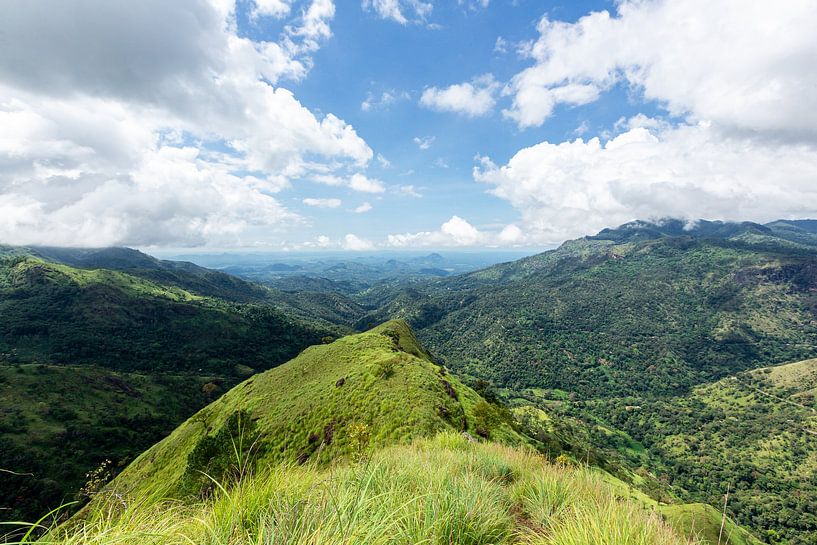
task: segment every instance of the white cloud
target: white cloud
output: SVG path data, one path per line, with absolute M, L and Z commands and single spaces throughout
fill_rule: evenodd
M 455 215 L 434 231 L 425 231 L 413 233 L 395 234 L 388 235 L 385 243 L 385 247 L 402 248 L 418 248 L 422 247 L 431 248 L 454 247 L 516 247 L 536 245 L 537 241 L 528 236 L 519 226 L 513 224 L 505 225 L 500 229 L 480 230 L 461 217 Z
M 399 101 L 409 100 L 410 96 L 406 91 L 398 91 L 391 89 L 382 92 L 379 97 L 370 92 L 367 93 L 367 97 L 361 104 L 361 110 L 367 112 L 375 110 L 387 110 L 389 106 Z
M 253 0 L 253 7 L 251 11 L 251 17 L 255 19 L 261 16 L 268 16 L 276 18 L 280 18 L 289 14 L 291 10 L 291 0 Z
M 490 3 L 490 0 L 458 0 L 458 5 L 464 6 L 473 11 L 476 11 L 481 8 L 483 9 L 488 7 Z
M 521 229 L 515 225 L 511 224 L 504 227 L 496 237 L 497 241 L 500 246 L 511 246 L 523 244 L 527 242 L 527 238 Z
M 198 149 L 165 147 L 143 154 L 138 166 L 126 177 L 93 179 L 84 175 L 73 178 L 62 175 L 49 176 L 47 180 L 28 180 L 19 186 L 5 183 L 0 197 L 0 234 L 12 233 L 14 242 L 25 244 L 83 245 L 102 246 L 117 242 L 132 245 L 152 245 L 171 244 L 181 246 L 199 245 L 209 242 L 231 245 L 243 243 L 242 233 L 255 227 L 278 226 L 284 223 L 297 224 L 302 220 L 264 192 L 264 180 L 233 175 L 226 168 L 202 160 Z M 75 187 L 79 184 L 84 190 L 79 193 Z
M 370 178 L 360 173 L 356 173 L 347 178 L 334 175 L 316 175 L 312 176 L 313 180 L 319 183 L 332 186 L 344 186 L 354 191 L 368 193 L 381 193 L 385 192 L 385 186 L 381 180 Z
M 414 185 L 404 185 L 397 188 L 397 192 L 399 195 L 411 197 L 416 198 L 421 198 L 423 195 L 416 189 Z
M 375 245 L 371 242 L 365 239 L 360 238 L 353 234 L 347 234 L 344 238 L 342 245 L 342 249 L 350 251 L 367 251 L 375 249 Z
M 321 208 L 339 208 L 342 204 L 342 200 L 335 198 L 304 198 L 302 202 L 309 206 Z
M 436 136 L 427 136 L 423 137 L 414 137 L 413 142 L 422 150 L 428 150 L 433 144 L 436 139 Z
M 349 188 L 355 191 L 370 193 L 382 193 L 385 191 L 385 187 L 382 181 L 375 179 L 369 178 L 362 174 L 358 173 L 352 175 L 349 181 Z
M 288 186 L 291 179 L 342 169 L 364 167 L 374 154 L 351 126 L 330 113 L 319 118 L 276 82 L 304 77 L 312 63 L 310 55 L 331 33 L 328 24 L 335 12 L 330 0 L 313 0 L 287 20 L 279 42 L 254 42 L 236 35 L 233 1 L 176 3 L 156 0 L 99 4 L 57 2 L 44 11 L 29 2 L 11 0 L 0 7 L 0 34 L 5 38 L 0 54 L 0 204 L 0 241 L 15 243 L 91 245 L 123 244 L 146 245 L 256 244 L 252 237 L 266 237 L 297 219 L 270 195 Z
M 369 211 L 373 208 L 371 204 L 369 202 L 365 202 L 355 208 L 354 212 L 357 213 L 364 213 Z
M 405 25 L 411 22 L 416 23 L 424 23 L 433 10 L 433 4 L 430 2 L 424 2 L 420 0 L 363 0 L 361 5 L 364 10 L 375 12 L 380 18 L 392 20 L 402 25 Z
M 503 55 L 508 51 L 508 44 L 507 40 L 500 36 L 496 40 L 494 48 L 494 52 Z
M 439 230 L 430 232 L 408 233 L 387 235 L 387 245 L 394 247 L 435 247 L 458 246 L 473 246 L 484 244 L 488 237 L 465 220 L 455 215 L 446 222 L 442 224 Z
M 292 24 L 286 26 L 284 42 L 288 50 L 296 54 L 311 53 L 320 48 L 320 42 L 331 37 L 332 33 L 329 23 L 335 16 L 335 8 L 333 0 L 311 0 L 307 8 L 303 10 L 300 19 Z
M 592 13 L 571 24 L 541 19 L 538 40 L 521 45 L 521 52 L 534 64 L 514 77 L 502 94 L 513 95 L 513 105 L 503 113 L 523 128 L 542 124 L 559 104 L 578 105 L 592 102 L 615 85 L 624 84 L 648 101 L 655 101 L 670 114 L 667 119 L 639 115 L 616 123 L 603 139 L 545 142 L 520 150 L 502 167 L 483 157 L 474 171 L 475 180 L 492 185 L 492 193 L 513 205 L 522 214 L 516 229 L 506 228 L 500 238 L 543 244 L 551 244 L 635 219 L 672 217 L 759 221 L 817 215 L 817 88 L 817 32 L 817 3 L 797 0 L 774 5 L 728 0 L 717 2 L 701 0 L 624 0 L 617 4 L 617 14 Z M 574 133 L 581 136 L 589 126 L 583 122 Z
M 571 24 L 542 18 L 538 26 L 540 36 L 527 51 L 535 64 L 513 78 L 508 90 L 513 96 L 513 105 L 505 113 L 522 127 L 537 126 L 550 116 L 557 104 L 579 105 L 596 100 L 601 92 L 620 82 L 626 82 L 642 91 L 645 98 L 658 101 L 674 116 L 689 116 L 692 122 L 708 120 L 724 131 L 763 135 L 791 141 L 817 141 L 817 65 L 814 61 L 817 56 L 817 3 L 810 0 L 792 0 L 771 6 L 762 2 L 691 0 L 667 0 L 659 1 L 625 0 L 618 3 L 616 17 L 604 12 L 592 13 Z
M 807 144 L 796 145 L 749 140 L 719 131 L 708 123 L 674 126 L 643 116 L 636 116 L 627 125 L 626 131 L 604 144 L 597 138 L 555 144 L 546 142 L 520 150 L 506 165 L 499 167 L 484 157 L 474 171 L 475 180 L 492 185 L 492 193 L 507 201 L 521 212 L 523 232 L 532 240 L 541 243 L 554 243 L 636 219 L 671 217 L 767 221 L 782 217 L 814 217 L 817 213 L 817 149 Z
M 476 117 L 485 115 L 491 111 L 495 103 L 494 95 L 500 86 L 491 74 L 486 74 L 470 82 L 455 84 L 445 88 L 430 87 L 424 90 L 420 100 L 421 105 L 433 110 L 459 113 L 471 117 Z

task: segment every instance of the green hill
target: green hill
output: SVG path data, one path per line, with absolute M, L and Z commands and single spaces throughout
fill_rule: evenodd
M 287 292 L 246 281 L 225 272 L 205 268 L 188 262 L 160 260 L 134 249 L 119 247 L 90 249 L 78 248 L 35 247 L 31 248 L 6 248 L 6 253 L 29 256 L 49 262 L 65 265 L 76 269 L 95 270 L 103 269 L 122 272 L 164 286 L 174 287 L 201 296 L 237 303 L 259 303 L 273 306 L 287 315 L 311 323 L 320 323 L 322 327 L 331 329 L 335 326 L 349 327 L 365 313 L 364 309 L 343 294 L 320 289 L 308 282 L 300 284 L 296 292 Z M 4 252 L 0 246 L 0 256 Z
M 235 365 L 240 363 L 265 370 L 290 358 L 303 348 L 337 330 L 291 318 L 268 304 L 242 304 L 211 297 L 110 269 L 80 269 L 27 256 L 0 259 L 0 362 L 32 362 L 66 364 L 90 364 L 122 370 L 185 371 L 234 374 Z
M 146 374 L 117 372 L 93 366 L 23 365 L 0 365 L 0 471 L 0 513 L 0 520 L 28 520 L 36 518 L 67 501 L 72 501 L 88 479 L 85 474 L 110 459 L 114 474 L 139 454 L 164 437 L 176 426 L 233 384 L 223 377 L 180 374 Z
M 311 348 L 284 365 L 252 377 L 199 412 L 138 458 L 102 489 L 76 518 L 51 530 L 44 538 L 48 543 L 177 543 L 384 544 L 388 543 L 585 545 L 589 543 L 670 545 L 718 543 L 709 537 L 720 529 L 720 516 L 700 506 L 662 505 L 606 472 L 579 464 L 554 462 L 536 452 L 503 406 L 492 404 L 434 363 L 405 323 L 393 320 L 370 331 Z M 728 521 L 721 545 L 759 545 L 757 541 Z
M 373 447 L 406 442 L 416 437 L 430 436 L 445 430 L 466 432 L 513 443 L 522 443 L 522 437 L 512 429 L 510 418 L 435 364 L 417 343 L 411 330 L 403 322 L 389 322 L 366 333 L 342 338 L 328 345 L 313 346 L 286 364 L 250 378 L 189 419 L 165 439 L 143 454 L 112 482 L 111 488 L 122 494 L 148 495 L 159 491 L 166 496 L 197 495 L 212 482 L 205 474 L 221 478 L 234 455 L 234 437 L 242 435 L 243 454 L 253 459 L 253 464 L 315 461 L 321 463 L 352 454 L 357 445 L 352 430 L 357 426 L 364 428 Z
M 754 529 L 771 543 L 817 544 L 817 359 L 801 362 L 750 371 L 696 388 L 685 396 L 639 402 L 638 410 L 632 410 L 635 400 L 625 399 L 598 402 L 596 412 L 606 412 L 610 421 L 642 442 L 657 455 L 663 466 L 662 471 L 676 489 L 685 490 L 688 497 L 716 504 L 726 490 L 730 490 L 730 511 L 735 513 L 739 522 Z
M 528 450 L 511 448 L 494 443 L 470 443 L 461 435 L 445 432 L 434 437 L 418 439 L 409 445 L 397 445 L 373 451 L 362 463 L 346 463 L 326 468 L 310 464 L 273 466 L 217 487 L 208 499 L 188 503 L 164 502 L 153 499 L 122 501 L 91 513 L 87 519 L 51 531 L 46 542 L 60 544 L 99 543 L 139 544 L 148 543 L 176 544 L 207 543 L 305 545 L 465 544 L 478 545 L 583 545 L 595 543 L 609 545 L 714 545 L 718 542 L 698 540 L 697 533 L 674 528 L 657 509 L 624 495 L 600 473 L 590 469 L 553 464 Z M 728 545 L 757 545 L 757 541 L 736 541 L 726 538 L 720 543 Z
M 267 369 L 290 359 L 306 347 L 344 329 L 293 317 L 266 301 L 238 302 L 236 291 L 266 290 L 225 275 L 164 263 L 155 270 L 173 269 L 173 282 L 166 279 L 163 272 L 150 279 L 130 266 L 134 261 L 144 271 L 157 261 L 133 251 L 91 253 L 94 261 L 81 261 L 86 265 L 104 263 L 124 270 L 79 268 L 33 256 L 29 250 L 0 248 L 0 469 L 13 472 L 0 474 L 0 519 L 35 517 L 75 496 L 86 473 L 108 458 L 117 470 L 219 394 L 255 371 Z M 79 251 L 50 251 L 64 260 Z M 222 293 L 223 299 L 207 293 Z

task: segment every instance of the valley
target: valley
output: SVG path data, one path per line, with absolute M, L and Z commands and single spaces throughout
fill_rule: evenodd
M 8 249 L 3 250 L 0 393 L 2 404 L 0 466 L 19 474 L 3 479 L 4 495 L 18 498 L 13 515 L 30 519 L 75 496 L 86 473 L 109 459 L 116 494 L 210 497 L 213 482 L 234 478 L 233 439 L 246 430 L 254 467 L 325 464 L 356 458 L 349 427 L 361 422 L 377 452 L 441 433 L 466 433 L 477 440 L 535 449 L 549 459 L 596 468 L 670 522 L 703 531 L 714 545 L 712 528 L 728 491 L 727 514 L 765 544 L 812 544 L 817 531 L 817 404 L 815 400 L 817 343 L 817 229 L 809 222 L 742 223 L 699 222 L 693 229 L 679 221 L 637 222 L 565 243 L 558 249 L 463 274 L 421 279 L 412 274 L 361 280 L 359 267 L 351 276 L 287 276 L 286 286 L 262 285 L 188 263 L 161 261 L 131 250 Z M 733 543 L 755 543 L 735 525 Z M 372 337 L 347 335 L 370 329 Z

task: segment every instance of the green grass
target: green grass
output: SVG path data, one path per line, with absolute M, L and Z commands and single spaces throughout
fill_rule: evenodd
M 743 528 L 738 526 L 729 518 L 722 520 L 722 514 L 708 504 L 694 504 L 672 505 L 660 506 L 659 511 L 669 523 L 683 535 L 688 536 L 696 536 L 704 543 L 715 545 L 761 545 L 759 541 Z M 723 521 L 723 530 L 720 529 Z
M 241 480 L 218 485 L 209 500 L 184 503 L 164 500 L 112 498 L 83 520 L 52 529 L 41 542 L 66 545 L 127 544 L 273 545 L 359 545 L 400 544 L 466 545 L 513 544 L 564 545 L 679 545 L 700 543 L 677 533 L 651 507 L 621 498 L 615 489 L 607 485 L 599 472 L 586 468 L 551 464 L 530 450 L 491 443 L 473 443 L 452 431 L 432 437 L 376 451 L 358 463 L 342 463 L 329 466 L 281 464 L 263 466 Z
M 409 442 L 414 438 L 431 436 L 443 431 L 464 431 L 504 442 L 521 444 L 525 440 L 512 428 L 512 418 L 499 408 L 484 401 L 479 395 L 431 361 L 405 323 L 396 321 L 385 324 L 366 333 L 344 337 L 330 344 L 310 347 L 296 358 L 276 368 L 248 379 L 182 424 L 168 437 L 141 455 L 109 486 L 123 494 L 149 495 L 155 493 L 173 497 L 204 493 L 211 484 L 201 473 L 226 472 L 226 460 L 232 456 L 234 447 L 231 437 L 238 435 L 247 437 L 242 449 L 257 464 L 311 462 L 326 464 L 335 459 L 354 455 L 358 445 L 348 432 L 351 426 L 365 426 L 371 446 L 382 446 Z

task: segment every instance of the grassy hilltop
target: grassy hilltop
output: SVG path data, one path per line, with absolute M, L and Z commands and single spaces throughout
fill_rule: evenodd
M 250 378 L 199 412 L 146 452 L 103 488 L 77 517 L 45 534 L 44 541 L 63 544 L 142 543 L 323 544 L 431 544 L 670 545 L 718 543 L 722 517 L 709 506 L 661 504 L 604 471 L 563 459 L 554 461 L 538 453 L 504 407 L 486 400 L 435 363 L 404 322 L 391 321 L 370 331 L 311 348 L 284 365 Z M 723 545 L 758 545 L 757 541 L 726 518 L 720 541 Z

